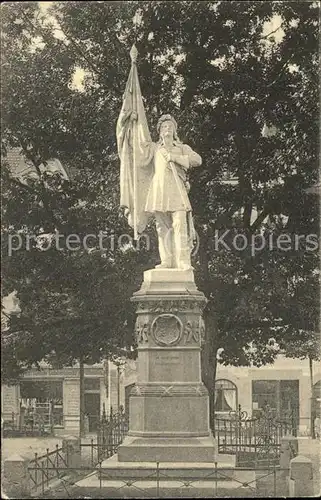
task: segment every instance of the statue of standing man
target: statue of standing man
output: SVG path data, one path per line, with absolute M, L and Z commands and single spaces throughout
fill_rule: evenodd
M 177 133 L 177 124 L 174 118 L 168 114 L 161 116 L 158 122 L 157 129 L 159 137 L 158 143 L 153 143 L 150 136 L 140 90 L 136 64 L 137 52 L 134 46 L 131 51 L 132 65 L 124 96 L 122 109 L 117 124 L 117 137 L 118 151 L 121 162 L 120 186 L 121 190 L 121 206 L 125 206 L 128 216 L 128 222 L 134 229 L 134 235 L 135 239 L 143 232 L 150 217 L 155 216 L 159 252 L 161 262 L 156 268 L 173 268 L 187 270 L 191 269 L 191 253 L 195 236 L 192 215 L 192 210 L 188 196 L 189 186 L 187 179 L 188 170 L 201 165 L 202 158 L 187 145 L 179 141 Z

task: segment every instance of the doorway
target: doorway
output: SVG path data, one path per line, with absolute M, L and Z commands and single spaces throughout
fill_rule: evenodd
M 89 432 L 93 432 L 97 431 L 98 426 L 100 417 L 100 393 L 91 393 L 85 392 L 84 401 L 85 413 L 88 417 L 89 425 Z

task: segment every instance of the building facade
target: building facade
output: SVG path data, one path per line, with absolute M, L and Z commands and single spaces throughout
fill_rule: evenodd
M 298 430 L 301 435 L 308 435 L 310 431 L 310 414 L 312 405 L 315 417 L 320 417 L 321 399 L 321 370 L 318 364 L 314 363 L 313 383 L 314 389 L 312 394 L 308 361 L 278 357 L 274 364 L 259 368 L 226 366 L 218 365 L 216 379 L 214 409 L 218 418 L 228 418 L 231 411 L 235 411 L 240 406 L 249 416 L 254 415 L 267 404 L 278 415 L 284 415 L 288 412 L 294 413 L 298 426 Z M 26 419 L 29 411 L 41 414 L 46 425 L 53 424 L 53 431 L 56 435 L 79 434 L 80 410 L 79 375 L 79 366 L 67 367 L 57 371 L 43 364 L 41 369 L 27 372 L 18 386 L 2 386 L 2 417 L 5 421 Z M 109 362 L 89 366 L 85 365 L 85 408 L 87 432 L 95 432 L 103 409 L 108 414 L 112 408 L 124 407 L 125 411 L 129 413 L 129 399 L 131 390 L 136 382 L 136 364 L 134 360 L 116 364 Z
M 34 369 L 26 372 L 19 385 L 12 386 L 2 385 L 1 398 L 2 418 L 9 426 L 12 421 L 16 428 L 26 425 L 30 419 L 36 417 L 41 420 L 44 427 L 57 435 L 72 434 L 79 434 L 80 412 L 79 366 L 67 367 L 60 369 L 53 369 L 42 363 L 40 370 Z M 95 432 L 100 417 L 104 409 L 109 413 L 111 406 L 117 405 L 123 399 L 121 387 L 121 375 L 115 365 L 110 369 L 109 362 L 103 364 L 85 365 L 84 372 L 84 388 L 85 424 L 87 432 Z
M 228 414 L 230 410 L 235 410 L 239 404 L 248 415 L 254 415 L 267 405 L 276 415 L 281 417 L 292 413 L 298 425 L 298 430 L 301 435 L 308 435 L 310 431 L 311 407 L 312 406 L 314 416 L 320 418 L 321 398 L 320 386 L 321 382 L 321 372 L 319 364 L 314 363 L 313 384 L 313 391 L 311 391 L 311 380 L 308 360 L 291 359 L 280 356 L 273 364 L 258 368 L 252 367 L 235 367 L 219 365 L 217 370 L 215 411 L 220 415 Z

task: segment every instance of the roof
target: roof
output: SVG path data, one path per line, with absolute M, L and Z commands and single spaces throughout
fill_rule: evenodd
M 20 147 L 16 147 L 8 150 L 7 152 L 6 159 L 9 165 L 11 174 L 14 177 L 19 178 L 23 183 L 26 178 L 31 176 L 38 177 L 38 174 L 36 168 L 30 160 L 26 159 Z M 66 179 L 70 179 L 65 169 L 59 160 L 55 158 L 46 161 L 46 165 L 42 164 L 39 167 L 42 172 L 48 172 L 53 173 L 58 172 Z

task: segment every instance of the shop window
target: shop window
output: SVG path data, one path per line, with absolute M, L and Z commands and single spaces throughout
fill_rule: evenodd
M 43 422 L 44 426 L 52 427 L 51 426 L 59 427 L 63 426 L 63 384 L 62 380 L 36 380 L 23 380 L 20 384 L 20 403 L 21 413 L 26 422 L 35 418 L 35 414 Z
M 280 417 L 284 417 L 292 415 L 298 419 L 299 415 L 299 380 L 257 380 L 252 382 L 252 400 L 253 414 L 267 409 L 276 416 Z

